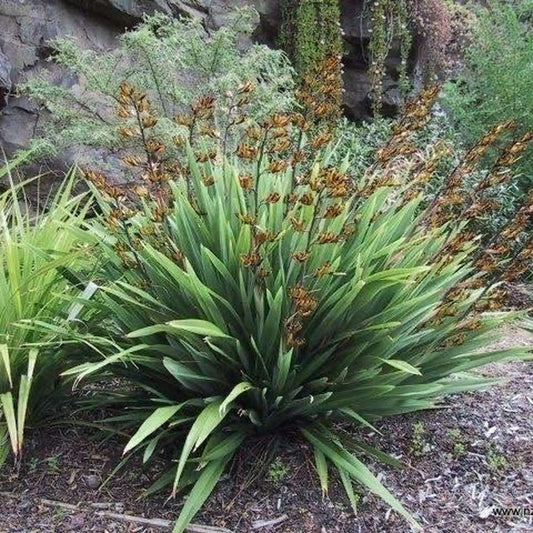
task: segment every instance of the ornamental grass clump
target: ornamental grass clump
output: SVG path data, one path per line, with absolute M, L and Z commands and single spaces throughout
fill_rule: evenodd
M 486 147 L 512 125 L 507 124 L 489 133 L 445 182 L 434 201 L 424 192 L 446 147 L 436 146 L 431 157 L 421 159 L 411 145 L 412 138 L 428 119 L 438 89 L 428 89 L 409 105 L 386 146 L 378 152 L 375 164 L 362 176 L 353 176 L 347 163 L 333 166 L 334 132 L 299 113 L 275 113 L 259 124 L 248 118 L 247 107 L 253 98 L 254 84 L 246 83 L 233 91 L 234 106 L 222 129 L 218 128 L 215 96 L 198 98 L 188 112 L 175 117 L 182 130 L 175 143 L 180 155 L 172 158 L 152 127 L 158 118 L 147 94 L 124 82 L 120 88 L 118 114 L 125 119 L 119 134 L 127 139 L 130 152 L 123 161 L 131 173 L 131 185 L 115 186 L 98 169 L 86 169 L 85 175 L 99 193 L 103 214 L 94 226 L 103 256 L 100 299 L 84 316 L 91 334 L 82 339 L 98 349 L 98 358 L 68 371 L 80 380 L 93 373 L 123 378 L 136 386 L 108 395 L 108 404 L 125 410 L 112 420 L 132 435 L 123 453 L 140 452 L 147 463 L 162 449 L 170 451 L 175 463 L 152 489 L 168 486 L 172 495 L 191 489 L 174 529 L 181 533 L 207 498 L 236 452 L 253 436 L 281 431 L 297 434 L 311 447 L 322 490 L 327 492 L 329 471 L 337 472 L 354 507 L 353 481 L 378 495 L 416 527 L 415 519 L 364 465 L 364 456 L 399 463 L 342 428 L 367 426 L 382 417 L 430 408 L 444 395 L 483 387 L 493 382 L 467 371 L 486 363 L 528 356 L 528 349 L 487 349 L 497 327 L 518 314 L 500 312 L 500 277 L 520 270 L 520 261 L 531 258 L 531 241 L 522 237 L 531 225 L 532 197 L 516 216 L 512 226 L 483 249 L 469 229 L 473 214 L 492 208 L 473 196 L 460 196 L 456 188 Z M 486 180 L 499 181 L 501 172 L 489 173 Z M 233 150 L 227 138 L 239 140 Z M 517 154 L 516 143 L 506 151 Z
M 24 186 L 11 184 L 10 188 L 0 195 L 0 465 L 5 461 L 11 448 L 15 461 L 21 458 L 26 425 L 40 425 L 60 402 L 61 395 L 66 391 L 60 375 L 67 367 L 67 353 L 56 346 L 47 345 L 50 338 L 47 332 L 37 331 L 33 326 L 37 323 L 59 324 L 76 318 L 76 305 L 72 306 L 67 297 L 82 292 L 74 287 L 68 272 L 79 270 L 86 260 L 86 246 L 90 239 L 89 235 L 80 231 L 88 208 L 87 193 L 72 197 L 73 180 L 70 176 L 46 204 L 35 210 L 24 195 Z M 9 174 L 10 169 L 6 167 L 0 173 Z

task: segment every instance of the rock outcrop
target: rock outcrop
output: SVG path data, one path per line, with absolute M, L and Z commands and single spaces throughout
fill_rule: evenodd
M 0 143 L 8 156 L 17 150 L 26 147 L 33 136 L 38 121 L 43 119 L 42 112 L 37 103 L 15 94 L 18 85 L 32 76 L 37 76 L 45 72 L 58 84 L 68 85 L 76 82 L 70 76 L 50 60 L 51 49 L 48 42 L 56 37 L 74 36 L 84 47 L 98 49 L 104 52 L 114 46 L 121 28 L 99 16 L 87 16 L 86 12 L 75 6 L 61 0 L 2 0 L 0 6 L 0 84 L 5 106 L 0 112 Z M 4 62 L 2 57 L 7 58 L 7 67 L 9 71 L 7 78 L 10 83 L 5 83 L 6 76 L 2 75 Z
M 38 104 L 16 94 L 16 87 L 27 78 L 45 73 L 59 84 L 68 86 L 77 82 L 49 59 L 52 52 L 49 41 L 58 37 L 73 36 L 85 47 L 105 51 L 113 48 L 120 33 L 140 20 L 144 14 L 151 14 L 158 11 L 173 16 L 183 15 L 200 17 L 207 28 L 217 28 L 224 24 L 231 10 L 238 6 L 251 5 L 259 12 L 259 18 L 254 37 L 257 41 L 274 46 L 280 23 L 279 0 L 28 0 L 1 0 L 0 5 L 0 144 L 8 155 L 29 144 L 38 122 L 47 119 Z M 369 30 L 360 20 L 364 0 L 342 0 L 342 23 L 347 53 L 345 59 L 345 107 L 347 115 L 356 119 L 366 119 L 370 113 L 368 63 L 365 51 L 369 40 Z M 393 54 L 387 65 L 388 74 L 385 80 L 384 110 L 393 113 L 399 104 L 397 81 L 398 58 Z
M 11 79 L 11 64 L 9 60 L 6 55 L 0 52 L 0 110 L 6 106 L 8 102 L 8 97 L 11 91 L 12 84 Z

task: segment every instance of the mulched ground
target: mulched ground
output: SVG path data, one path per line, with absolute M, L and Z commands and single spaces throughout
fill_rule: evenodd
M 383 420 L 379 427 L 384 436 L 363 432 L 365 439 L 405 462 L 406 468 L 400 471 L 376 463 L 369 463 L 383 482 L 414 514 L 427 532 L 446 533 L 533 531 L 533 365 L 524 361 L 485 366 L 482 374 L 507 378 L 506 383 L 487 391 L 458 395 L 449 399 L 445 409 Z M 137 500 L 143 489 L 149 486 L 155 471 L 164 467 L 163 459 L 148 472 L 137 462 L 130 463 L 106 484 L 102 484 L 119 462 L 122 443 L 116 440 L 100 441 L 94 428 L 79 427 L 52 427 L 28 437 L 26 458 L 18 471 L 9 466 L 0 471 L 0 532 L 143 532 L 170 531 L 171 527 L 124 521 L 124 515 L 166 520 L 175 518 L 181 506 L 180 500 L 165 501 L 166 495 Z M 338 483 L 334 481 L 328 498 L 322 498 L 307 446 L 286 434 L 279 456 L 263 473 L 255 471 L 254 466 L 264 455 L 265 443 L 260 441 L 247 447 L 195 520 L 196 524 L 207 524 L 218 529 L 192 528 L 193 533 L 211 533 L 216 531 L 297 533 L 410 532 L 410 527 L 372 495 L 362 493 L 357 516 L 353 514 Z M 501 345 L 533 343 L 533 336 L 515 329 L 502 333 Z M 493 506 L 520 508 L 523 516 L 501 518 L 493 515 Z

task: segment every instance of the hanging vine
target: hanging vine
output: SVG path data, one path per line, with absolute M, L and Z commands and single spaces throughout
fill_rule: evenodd
M 396 21 L 396 26 L 399 39 L 400 56 L 399 85 L 401 96 L 405 99 L 412 89 L 412 84 L 408 69 L 408 61 L 411 51 L 413 43 L 413 32 L 411 28 L 411 13 L 408 4 L 411 0 L 398 0 L 396 9 L 398 15 Z
M 370 41 L 368 47 L 370 76 L 372 84 L 371 98 L 374 115 L 380 114 L 384 94 L 383 83 L 386 72 L 386 60 L 394 44 L 398 44 L 400 56 L 399 78 L 398 82 L 401 96 L 404 100 L 412 88 L 411 77 L 409 71 L 409 57 L 411 53 L 415 34 L 421 38 L 419 53 L 419 64 L 426 80 L 436 75 L 445 67 L 447 60 L 446 48 L 451 36 L 451 24 L 450 15 L 446 6 L 441 0 L 373 0 L 369 2 L 365 0 L 362 16 L 367 18 L 369 22 Z
M 382 109 L 385 89 L 384 82 L 387 72 L 387 59 L 394 46 L 399 52 L 398 84 L 402 100 L 412 91 L 412 79 L 409 60 L 413 46 L 414 35 L 418 35 L 421 39 L 417 60 L 426 78 L 431 77 L 442 68 L 446 58 L 446 45 L 449 40 L 450 22 L 448 11 L 441 0 L 363 0 L 362 20 L 368 21 L 370 37 L 367 48 L 371 89 L 370 96 L 374 115 L 379 115 Z M 301 81 L 307 76 L 314 76 L 326 59 L 340 57 L 343 51 L 340 0 L 280 0 L 281 5 L 282 21 L 278 42 L 290 58 Z M 338 85 L 342 88 L 341 65 L 338 61 Z
M 395 39 L 399 42 L 400 57 L 399 86 L 402 97 L 406 97 L 411 88 L 408 70 L 408 60 L 412 45 L 411 14 L 410 5 L 412 0 L 374 0 L 370 5 L 366 4 L 362 16 L 367 16 L 369 20 L 370 41 L 368 46 L 370 69 L 370 77 L 372 85 L 371 97 L 373 113 L 377 115 L 381 112 L 384 90 L 383 83 L 386 72 L 386 61 Z

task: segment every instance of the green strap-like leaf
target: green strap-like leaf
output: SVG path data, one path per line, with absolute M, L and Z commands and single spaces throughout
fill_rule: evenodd
M 231 456 L 231 454 L 223 459 L 216 461 L 212 461 L 203 469 L 201 474 L 191 491 L 186 501 L 175 525 L 173 529 L 173 533 L 183 533 L 195 515 L 209 496 L 220 478 Z
M 147 445 L 144 451 L 143 456 L 143 464 L 147 463 L 149 461 L 153 454 L 161 437 L 163 436 L 165 432 L 159 432 L 156 437 L 152 438 Z
M 38 354 L 38 350 L 34 348 L 33 348 L 29 350 L 28 361 L 28 367 L 27 376 L 30 381 L 33 377 L 35 367 Z
M 210 375 L 206 375 L 201 372 L 189 367 L 182 363 L 171 358 L 165 357 L 163 361 L 163 364 L 170 374 L 186 388 L 196 392 L 200 392 L 203 391 L 210 395 L 206 387 L 212 384 L 225 385 L 224 381 Z
M 4 465 L 6 460 L 9 455 L 10 449 L 8 432 L 7 428 L 0 427 L 0 468 Z
M 252 384 L 248 382 L 241 382 L 234 387 L 230 393 L 225 399 L 220 406 L 219 410 L 221 416 L 225 416 L 226 412 L 227 412 L 228 408 L 233 401 L 242 394 L 247 391 L 254 388 Z
M 206 444 L 205 448 L 199 462 L 204 464 L 214 460 L 218 460 L 230 454 L 235 453 L 246 437 L 246 433 L 243 431 L 237 431 L 227 435 L 224 433 L 219 432 L 218 434 L 212 436 Z
M 415 367 L 406 362 L 401 360 L 390 359 L 386 359 L 378 358 L 386 364 L 394 368 L 402 371 L 406 373 L 417 375 L 422 375 L 420 371 Z
M 0 356 L 1 358 L 6 371 L 6 374 L 11 388 L 13 386 L 11 374 L 11 370 L 9 357 L 8 346 L 5 344 L 0 344 Z
M 155 410 L 143 423 L 124 448 L 123 455 L 137 446 L 147 437 L 158 429 L 177 413 L 183 404 L 161 407 Z
M 316 447 L 314 447 L 314 451 L 315 465 L 320 482 L 322 490 L 323 496 L 326 496 L 328 492 L 328 467 L 326 458 L 324 454 Z
M 331 433 L 325 430 L 321 431 L 320 429 L 312 430 L 301 428 L 301 432 L 313 447 L 317 447 L 331 461 L 340 469 L 344 470 L 352 477 L 384 500 L 389 505 L 408 520 L 417 530 L 422 529 L 412 516 L 403 506 L 379 481 L 364 464 L 351 454 L 341 447 L 332 441 Z
M 188 433 L 180 457 L 173 487 L 173 496 L 177 488 L 186 463 L 192 451 L 198 448 L 205 440 L 216 428 L 224 418 L 220 413 L 220 408 L 222 401 L 218 399 L 209 404 L 200 412 Z
M 162 332 L 179 334 L 184 332 L 191 333 L 203 336 L 210 337 L 231 338 L 214 324 L 208 321 L 196 319 L 184 319 L 182 320 L 175 320 L 162 324 L 158 324 L 139 329 L 128 334 L 128 338 L 137 338 L 151 335 Z
M 339 410 L 348 417 L 353 419 L 380 435 L 383 433 L 376 428 L 376 427 L 371 424 L 364 418 L 352 409 L 348 407 L 346 407 Z
M 353 484 L 351 479 L 347 472 L 341 468 L 337 468 L 346 493 L 350 502 L 353 511 L 356 516 L 357 514 L 357 506 L 358 500 L 353 489 Z
M 0 400 L 2 407 L 9 435 L 11 442 L 13 453 L 17 456 L 19 452 L 19 444 L 17 438 L 17 427 L 14 407 L 12 394 L 9 392 L 0 395 Z
M 19 451 L 22 449 L 24 433 L 25 422 L 28 402 L 29 400 L 31 385 L 32 380 L 25 375 L 20 376 L 17 406 L 17 439 Z

